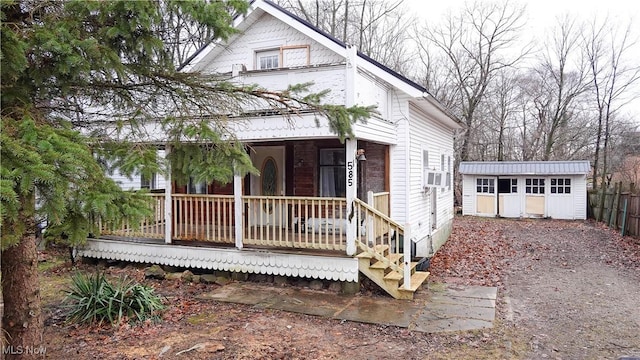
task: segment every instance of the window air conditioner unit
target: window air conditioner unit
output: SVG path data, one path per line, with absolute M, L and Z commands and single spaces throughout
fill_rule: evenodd
M 446 182 L 447 173 L 443 171 L 428 170 L 424 170 L 424 188 L 441 187 L 446 187 L 447 180 Z

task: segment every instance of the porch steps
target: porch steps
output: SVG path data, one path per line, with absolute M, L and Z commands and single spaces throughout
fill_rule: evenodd
M 416 271 L 417 262 L 411 262 L 409 266 L 411 267 L 411 276 L 409 289 L 404 289 L 403 262 L 403 254 L 389 253 L 389 247 L 386 245 L 381 245 L 376 248 L 375 254 L 370 250 L 365 250 L 356 256 L 359 262 L 359 271 L 370 279 L 392 296 L 397 299 L 413 299 L 413 295 L 418 288 L 425 282 L 430 272 Z M 399 267 L 399 271 L 392 269 L 385 261 L 379 260 L 375 255 L 381 254 L 392 263 L 395 261 L 400 263 Z

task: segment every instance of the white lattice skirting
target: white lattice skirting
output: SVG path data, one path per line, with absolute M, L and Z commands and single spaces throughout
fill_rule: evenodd
M 138 243 L 131 243 L 113 240 L 97 239 L 88 239 L 86 245 L 78 250 L 78 255 L 85 257 L 185 267 L 273 275 L 301 277 L 339 281 L 358 282 L 358 262 L 356 258 L 290 254 L 250 249 L 226 249 Z

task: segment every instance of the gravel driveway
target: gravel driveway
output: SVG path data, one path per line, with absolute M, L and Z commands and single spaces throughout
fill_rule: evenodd
M 623 238 L 614 232 L 590 221 L 524 220 L 487 219 L 460 217 L 454 222 L 454 232 L 450 240 L 433 260 L 432 274 L 434 278 L 447 282 L 498 286 L 501 300 L 498 305 L 498 315 L 504 326 L 514 330 L 520 348 L 512 353 L 515 357 L 529 359 L 615 359 L 625 356 L 640 356 L 640 239 Z

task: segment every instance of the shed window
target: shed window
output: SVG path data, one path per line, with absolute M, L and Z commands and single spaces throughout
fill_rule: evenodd
M 477 193 L 485 193 L 494 194 L 495 192 L 495 179 L 489 178 L 478 178 L 476 184 L 476 189 Z
M 571 179 L 567 178 L 553 178 L 549 181 L 551 181 L 551 185 L 550 190 L 552 194 L 570 194 L 571 192 Z
M 502 194 L 507 193 L 517 193 L 517 179 L 513 178 L 514 179 L 510 179 L 506 178 L 508 179 L 499 179 L 498 184 L 498 193 Z
M 543 178 L 527 178 L 525 181 L 525 189 L 527 194 L 544 194 L 545 192 L 545 179 Z

